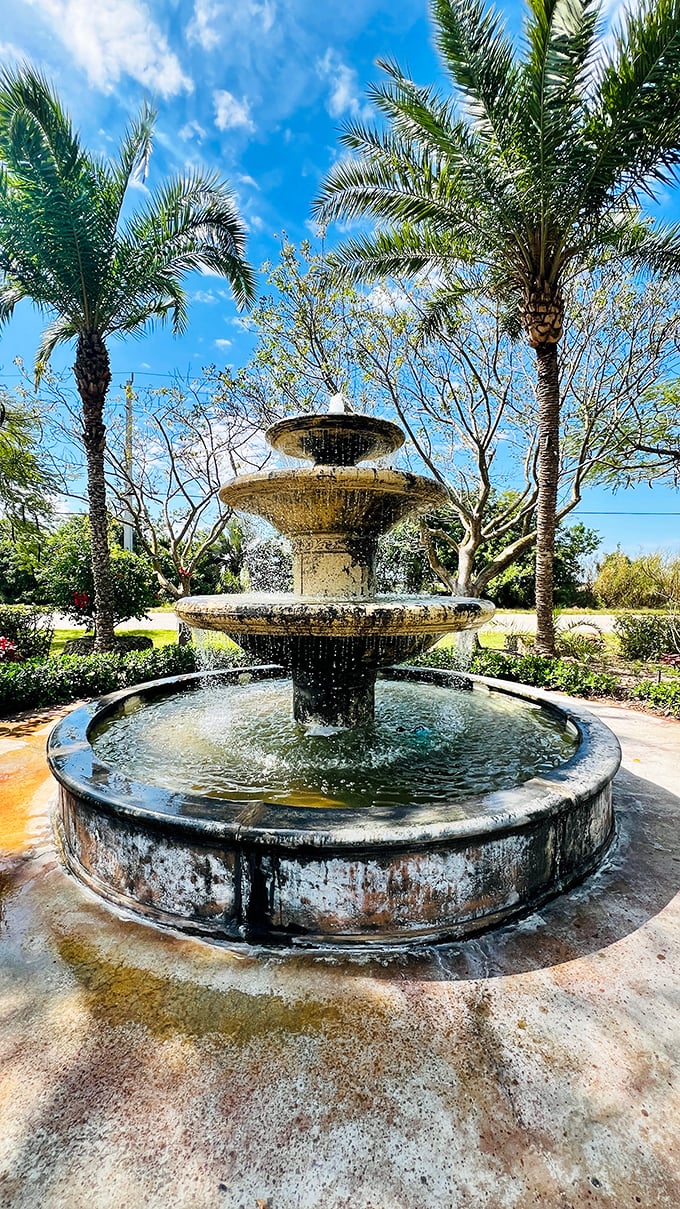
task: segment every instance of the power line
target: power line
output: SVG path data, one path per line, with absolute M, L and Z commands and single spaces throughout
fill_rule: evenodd
M 667 512 L 661 511 L 657 512 L 621 511 L 591 511 L 578 509 L 578 514 L 592 516 L 618 516 L 661 517 L 667 517 L 680 516 L 680 512 Z

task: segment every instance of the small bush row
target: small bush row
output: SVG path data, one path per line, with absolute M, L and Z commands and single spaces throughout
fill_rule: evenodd
M 420 657 L 417 663 L 427 666 L 464 670 L 498 679 L 505 679 L 569 694 L 594 697 L 601 696 L 611 697 L 620 695 L 621 691 L 616 677 L 605 672 L 595 672 L 582 665 L 565 660 L 535 655 L 517 655 L 485 649 L 474 651 L 466 669 L 461 669 L 460 653 L 454 648 L 440 648 Z
M 502 652 L 482 649 L 474 652 L 468 664 L 463 668 L 460 653 L 453 648 L 433 650 L 415 661 L 421 665 L 456 670 L 467 670 L 473 673 L 499 679 L 506 679 L 533 686 L 588 698 L 603 697 L 643 701 L 671 716 L 680 718 L 680 677 L 657 682 L 648 680 L 633 686 L 624 686 L 610 673 L 589 671 L 585 666 L 563 660 L 533 655 L 512 655 Z
M 630 697 L 646 702 L 662 710 L 668 715 L 680 718 L 680 679 L 659 682 L 651 681 L 644 681 L 630 690 Z

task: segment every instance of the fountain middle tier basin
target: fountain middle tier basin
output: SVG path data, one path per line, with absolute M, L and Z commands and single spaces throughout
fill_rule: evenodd
M 442 505 L 448 498 L 445 488 L 439 483 L 422 476 L 403 471 L 351 466 L 319 465 L 285 470 L 253 473 L 239 476 L 223 486 L 218 495 L 230 507 L 261 516 L 283 534 L 292 538 L 320 533 L 375 537 L 386 532 L 408 515 Z
M 58 831 L 68 868 L 100 895 L 151 920 L 218 940 L 290 945 L 378 946 L 419 944 L 468 935 L 526 911 L 585 876 L 600 861 L 613 833 L 611 782 L 621 758 L 616 739 L 596 718 L 571 704 L 557 706 L 539 691 L 431 669 L 395 668 L 379 681 L 376 719 L 361 730 L 327 737 L 307 732 L 292 721 L 282 669 L 261 667 L 168 679 L 117 693 L 74 711 L 56 726 L 49 741 L 48 760 L 59 785 Z

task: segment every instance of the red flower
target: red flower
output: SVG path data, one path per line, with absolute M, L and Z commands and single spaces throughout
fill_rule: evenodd
M 74 591 L 72 594 L 73 603 L 77 609 L 85 609 L 89 601 L 89 594 L 86 592 L 80 592 Z
M 3 636 L 0 636 L 0 661 L 13 661 L 17 654 L 17 646 L 12 640 Z

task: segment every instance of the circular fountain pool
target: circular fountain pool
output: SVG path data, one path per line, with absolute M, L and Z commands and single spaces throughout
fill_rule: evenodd
M 90 738 L 96 758 L 135 779 L 177 793 L 201 794 L 213 800 L 213 817 L 220 819 L 224 801 L 261 801 L 280 806 L 369 810 L 376 807 L 451 805 L 451 818 L 479 814 L 490 791 L 516 786 L 567 761 L 576 751 L 576 737 L 555 714 L 530 702 L 513 701 L 507 696 L 433 684 L 383 680 L 377 684 L 374 718 L 369 723 L 348 729 L 301 725 L 292 718 L 290 679 L 260 680 L 244 674 L 237 684 L 203 683 L 190 693 L 180 691 L 149 703 L 129 701 L 93 729 Z
M 52 732 L 47 755 L 60 787 L 58 827 L 67 865 L 100 894 L 157 921 L 219 939 L 306 944 L 420 943 L 472 933 L 536 905 L 585 875 L 600 859 L 612 834 L 611 782 L 621 757 L 616 740 L 593 716 L 571 706 L 558 708 L 537 691 L 429 669 L 392 668 L 378 686 L 375 721 L 351 731 L 320 734 L 295 724 L 290 717 L 290 692 L 280 668 L 271 667 L 180 677 L 116 693 L 66 716 Z

